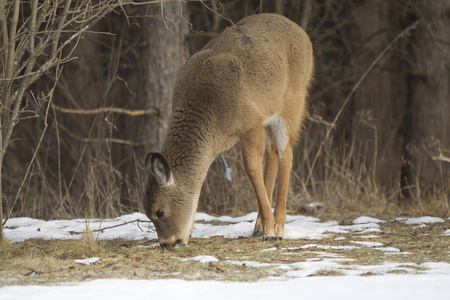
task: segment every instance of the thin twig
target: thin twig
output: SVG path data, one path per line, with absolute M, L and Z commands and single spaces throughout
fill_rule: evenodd
M 79 136 L 75 134 L 70 130 L 61 124 L 59 124 L 59 127 L 65 132 L 72 137 L 78 140 L 87 144 L 88 143 L 113 143 L 127 145 L 135 147 L 141 146 L 144 144 L 135 142 L 128 140 L 121 139 L 115 138 L 106 138 L 108 137 L 102 138 L 92 138 L 88 137 L 86 138 Z M 89 136 L 92 135 L 90 131 Z
M 441 153 L 440 152 L 439 156 L 431 156 L 432 159 L 435 160 L 441 161 L 445 162 L 450 163 L 450 158 L 445 156 Z
M 123 226 L 136 222 L 139 229 L 143 232 L 145 231 L 139 226 L 140 221 L 142 223 L 151 223 L 153 222 L 149 221 L 137 219 L 132 221 L 127 221 L 123 223 L 115 225 L 104 227 L 99 229 L 91 230 L 91 232 L 101 232 L 105 230 L 111 229 Z M 79 232 L 81 231 L 69 231 L 70 234 L 83 234 L 84 232 L 85 231 Z M 154 230 L 150 229 L 148 229 L 152 232 L 154 232 Z
M 215 15 L 218 16 L 223 19 L 226 20 L 231 23 L 232 27 L 233 26 L 235 25 L 233 21 L 229 18 L 227 18 L 222 15 L 204 3 L 205 0 L 200 0 L 200 1 L 204 6 L 205 7 Z

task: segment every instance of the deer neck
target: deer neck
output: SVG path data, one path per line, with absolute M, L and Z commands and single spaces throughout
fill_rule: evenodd
M 172 123 L 168 135 L 164 149 L 164 154 L 167 160 L 175 180 L 177 184 L 186 189 L 199 194 L 200 190 L 206 176 L 209 167 L 216 154 L 214 150 L 214 144 L 210 134 L 207 130 L 199 132 L 199 127 L 194 123 L 188 124 Z

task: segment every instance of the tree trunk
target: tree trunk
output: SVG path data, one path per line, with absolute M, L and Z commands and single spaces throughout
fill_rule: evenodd
M 146 145 L 137 154 L 141 156 L 147 151 L 161 151 L 166 134 L 168 122 L 171 112 L 172 93 L 178 71 L 184 64 L 188 56 L 188 50 L 186 39 L 190 27 L 186 20 L 190 19 L 187 6 L 181 2 L 173 2 L 161 3 L 161 5 L 149 5 L 145 15 L 157 17 L 144 17 L 142 23 L 142 44 L 138 68 L 139 82 L 136 106 L 142 109 L 155 108 L 159 111 L 159 116 L 155 118 L 143 118 L 136 130 L 135 128 L 129 128 L 136 136 L 135 140 Z
M 450 56 L 449 52 L 450 32 L 449 14 L 450 10 L 450 2 L 446 0 L 416 0 L 415 5 L 416 11 L 413 11 L 417 19 L 425 19 L 412 34 L 410 43 L 413 67 L 409 77 L 408 96 L 408 112 L 406 118 L 405 151 L 404 156 L 407 162 L 403 174 L 404 185 L 411 188 L 404 195 L 428 196 L 438 191 L 444 191 L 448 200 L 449 192 L 448 186 L 450 171 L 450 163 L 444 159 L 450 157 L 450 95 L 449 91 L 450 81 Z
M 356 148 L 359 152 L 360 161 L 356 163 L 355 167 L 361 174 L 369 176 L 382 188 L 391 189 L 399 185 L 403 142 L 401 130 L 403 116 L 405 112 L 406 100 L 406 78 L 403 74 L 401 57 L 397 54 L 402 51 L 395 51 L 402 46 L 397 42 L 370 72 L 355 93 L 352 103 L 352 117 L 353 123 L 352 130 Z M 353 62 L 355 73 L 355 81 L 359 79 L 370 65 L 402 29 L 398 23 L 399 18 L 394 6 L 388 1 L 365 1 L 351 12 L 356 22 L 350 31 L 350 36 L 352 40 Z
M 2 147 L 3 138 L 2 140 L 3 132 L 2 128 L 0 128 L 0 243 L 2 242 L 4 237 L 3 234 L 3 191 L 2 186 L 3 188 L 2 182 L 3 176 L 3 167 L 2 169 L 4 156 L 3 153 L 3 145 Z M 2 120 L 2 114 L 0 113 L 0 124 L 4 124 L 1 122 Z M 0 107 L 0 112 L 1 112 L 2 109 Z

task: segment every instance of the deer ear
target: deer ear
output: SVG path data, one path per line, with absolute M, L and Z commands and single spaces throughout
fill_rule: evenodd
M 160 184 L 168 185 L 171 180 L 171 173 L 170 168 L 167 161 L 163 155 L 159 153 L 148 153 L 145 159 L 145 169 L 147 176 L 154 176 Z

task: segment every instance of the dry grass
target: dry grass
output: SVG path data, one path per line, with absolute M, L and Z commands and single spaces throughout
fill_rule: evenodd
M 157 279 L 175 278 L 187 280 L 207 280 L 254 281 L 271 276 L 282 276 L 289 270 L 299 270 L 295 263 L 320 261 L 328 258 L 338 257 L 346 260 L 340 261 L 342 269 L 319 269 L 309 276 L 338 276 L 358 266 L 377 266 L 387 262 L 400 264 L 392 273 L 415 273 L 424 271 L 419 265 L 425 262 L 445 262 L 450 263 L 448 238 L 443 238 L 442 234 L 450 225 L 450 221 L 422 227 L 391 222 L 382 225 L 382 232 L 377 234 L 378 238 L 366 239 L 363 235 L 343 234 L 332 234 L 327 238 L 320 240 L 286 240 L 279 242 L 263 242 L 258 238 L 232 239 L 223 239 L 219 237 L 208 239 L 192 239 L 188 247 L 182 247 L 166 250 L 156 247 L 145 249 L 140 246 L 152 245 L 156 241 L 129 241 L 123 240 L 97 241 L 87 234 L 80 241 L 57 241 L 31 240 L 20 243 L 3 242 L 0 248 L 0 285 L 54 284 L 61 282 L 76 282 L 104 278 Z M 356 246 L 350 241 L 366 241 L 383 243 L 383 247 L 394 247 L 407 254 L 392 255 L 388 253 L 363 246 L 348 250 L 325 250 L 315 247 L 304 249 L 299 247 L 313 243 L 322 246 Z M 186 259 L 199 255 L 209 255 L 218 258 L 218 262 L 202 263 Z M 92 265 L 82 265 L 73 260 L 99 256 L 100 261 Z M 249 262 L 265 264 L 256 268 Z M 371 270 L 361 275 L 375 275 Z M 336 241 L 337 236 L 346 238 Z M 408 267 L 406 272 L 401 266 Z

